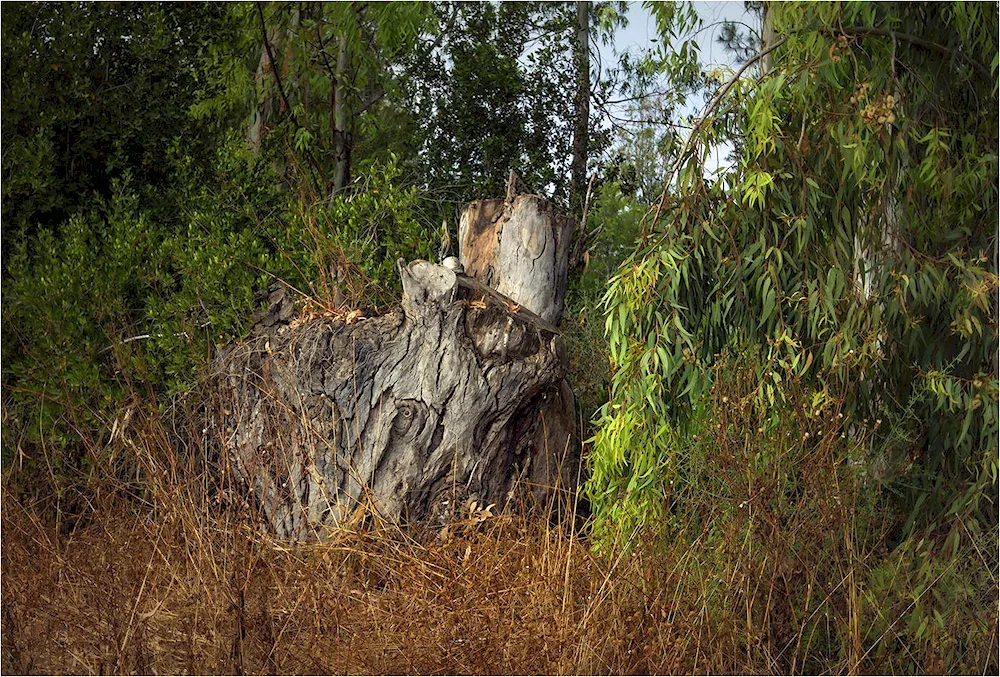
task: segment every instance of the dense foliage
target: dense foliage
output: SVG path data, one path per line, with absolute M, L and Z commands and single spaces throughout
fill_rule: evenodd
M 655 495 L 662 491 L 651 473 L 642 472 L 620 454 L 630 449 L 653 464 L 668 463 L 670 422 L 697 403 L 711 382 L 709 366 L 724 352 L 751 353 L 759 360 L 760 397 L 772 405 L 780 395 L 781 369 L 811 378 L 823 394 L 847 393 L 850 419 L 875 436 L 861 463 L 876 481 L 895 482 L 912 470 L 946 482 L 956 493 L 934 492 L 940 500 L 959 500 L 967 488 L 996 480 L 996 322 L 997 110 L 995 85 L 983 76 L 996 53 L 996 21 L 980 7 L 894 7 L 775 8 L 775 21 L 788 34 L 776 54 L 775 67 L 759 84 L 740 80 L 683 159 L 675 192 L 666 195 L 635 254 L 626 262 L 606 298 L 615 382 L 599 443 L 596 488 L 643 475 Z M 736 170 L 716 182 L 704 178 L 700 162 L 707 139 L 724 131 L 743 139 Z
M 777 37 L 758 64 L 771 65 L 760 77 L 732 80 L 722 87 L 679 156 L 671 183 L 645 225 L 639 247 L 618 272 L 604 300 L 614 375 L 610 400 L 601 411 L 589 488 L 605 539 L 655 523 L 685 529 L 705 494 L 767 514 L 788 501 L 799 510 L 814 508 L 824 493 L 809 493 L 796 466 L 779 469 L 793 474 L 774 487 L 769 480 L 786 440 L 772 436 L 790 416 L 798 422 L 793 431 L 807 455 L 833 445 L 839 498 L 853 502 L 855 545 L 903 544 L 900 554 L 935 543 L 916 579 L 925 587 L 948 571 L 947 588 L 968 582 L 955 572 L 963 556 L 992 553 L 982 564 L 996 572 L 998 438 L 997 317 L 998 124 L 997 83 L 998 28 L 995 7 L 976 4 L 774 4 L 767 9 Z M 723 432 L 750 412 L 760 412 L 760 424 L 737 431 L 757 453 L 743 470 L 743 489 L 715 492 L 725 459 L 709 453 L 709 466 L 698 466 L 700 440 Z M 956 632 L 963 606 L 980 604 L 978 593 L 969 591 L 932 603 L 941 632 Z M 735 165 L 722 177 L 706 178 L 703 166 L 708 147 L 724 137 L 736 139 Z M 740 373 L 739 397 L 713 398 L 719 371 Z M 919 618 L 907 632 L 916 656 L 933 645 Z M 988 624 L 971 623 L 969 632 L 987 632 Z
M 130 171 L 147 185 L 164 184 L 170 172 L 169 154 L 173 145 L 180 142 L 188 154 L 203 161 L 214 152 L 213 138 L 189 118 L 188 107 L 205 89 L 205 68 L 200 56 L 212 41 L 228 39 L 230 32 L 224 11 L 219 6 L 201 5 L 186 7 L 148 3 L 137 4 L 13 3 L 3 7 L 2 35 L 3 107 L 2 129 L 3 157 L 3 237 L 9 245 L 44 228 L 55 228 L 96 196 L 110 198 L 113 181 Z
M 13 3 L 4 6 L 3 189 L 3 311 L 5 462 L 16 454 L 39 474 L 61 481 L 93 466 L 79 446 L 79 432 L 102 429 L 125 393 L 138 382 L 162 397 L 190 392 L 214 346 L 244 332 L 263 293 L 276 278 L 287 281 L 319 304 L 343 301 L 370 309 L 395 299 L 395 258 L 431 258 L 456 251 L 438 243 L 448 231 L 454 243 L 457 206 L 474 198 L 497 196 L 511 167 L 549 192 L 565 188 L 570 108 L 560 88 L 574 77 L 572 61 L 559 57 L 570 32 L 569 6 L 382 3 L 238 3 L 225 6 L 161 4 L 119 5 Z

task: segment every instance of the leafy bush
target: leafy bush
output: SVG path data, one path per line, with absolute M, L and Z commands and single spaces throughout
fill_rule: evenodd
M 671 192 L 645 226 L 640 247 L 619 269 L 604 299 L 613 373 L 610 400 L 600 412 L 588 488 L 596 516 L 595 531 L 606 548 L 648 527 L 678 539 L 697 525 L 707 496 L 715 496 L 728 513 L 701 523 L 730 532 L 722 559 L 699 546 L 691 556 L 709 580 L 732 580 L 726 559 L 749 558 L 751 568 L 784 551 L 796 576 L 780 591 L 801 609 L 797 642 L 818 637 L 812 656 L 840 656 L 852 672 L 879 654 L 879 669 L 967 668 L 996 645 L 995 556 L 998 411 L 997 254 L 998 183 L 997 16 L 981 5 L 769 4 L 776 36 L 772 71 L 759 81 L 732 80 L 683 148 Z M 846 608 L 826 629 L 801 626 L 816 592 L 790 587 L 815 575 L 831 585 L 839 580 L 829 563 L 840 565 Z M 705 151 L 721 132 L 739 140 L 735 169 L 717 182 L 704 178 Z M 769 505 L 753 529 L 740 509 L 759 500 Z M 790 456 L 782 441 L 767 436 L 774 425 L 802 443 Z M 813 487 L 808 476 L 816 459 L 830 464 L 825 480 Z M 719 408 L 720 379 L 739 393 Z M 746 590 L 737 605 L 759 605 L 762 599 Z M 818 550 L 799 564 L 800 544 Z M 836 524 L 823 521 L 834 508 L 841 516 Z M 837 505 L 824 485 L 839 486 Z M 824 530 L 801 541 L 815 523 Z M 844 440 L 824 447 L 828 435 Z M 721 486 L 727 467 L 736 473 Z
M 396 157 L 391 155 L 385 163 L 373 162 L 352 191 L 341 195 L 331 201 L 317 204 L 296 204 L 288 217 L 288 227 L 275 239 L 279 249 L 294 256 L 297 276 L 306 289 L 319 298 L 332 299 L 333 287 L 339 284 L 355 306 L 369 305 L 383 308 L 398 301 L 401 288 L 396 262 L 401 257 L 410 260 L 417 258 L 431 259 L 436 237 L 422 214 L 424 204 L 416 187 L 403 187 L 400 182 L 401 175 Z
M 784 39 L 774 58 L 777 70 L 760 84 L 734 82 L 723 123 L 742 140 L 737 169 L 723 181 L 705 181 L 698 150 L 707 139 L 694 135 L 679 171 L 677 194 L 663 204 L 662 216 L 611 284 L 605 302 L 614 375 L 611 401 L 602 412 L 592 490 L 600 512 L 621 509 L 614 502 L 636 500 L 647 473 L 672 472 L 670 435 L 712 385 L 712 366 L 727 349 L 749 349 L 761 359 L 754 375 L 762 400 L 777 406 L 783 397 L 780 373 L 787 370 L 843 398 L 853 436 L 869 441 L 859 460 L 877 485 L 898 493 L 905 510 L 921 513 L 916 523 L 928 528 L 942 515 L 970 510 L 995 521 L 986 499 L 997 478 L 998 390 L 996 313 L 997 115 L 980 115 L 980 105 L 998 110 L 994 85 L 979 78 L 985 62 L 996 68 L 997 18 L 980 7 L 907 5 L 890 13 L 884 6 L 803 6 L 788 4 L 774 7 L 774 24 Z M 964 36 L 971 52 L 945 60 L 919 40 L 942 46 L 952 33 Z M 885 25 L 890 25 L 916 39 L 894 41 Z M 928 91 L 919 72 L 938 80 L 940 90 Z
M 583 268 L 571 271 L 565 304 L 566 308 L 561 324 L 568 349 L 569 363 L 569 379 L 584 417 L 588 421 L 602 404 L 606 403 L 610 376 L 607 352 L 600 318 L 602 297 L 606 291 L 608 282 L 622 261 L 634 247 L 643 210 L 635 199 L 622 193 L 618 183 L 612 182 L 596 188 L 585 226 L 590 231 L 597 229 L 599 233 L 588 254 Z
M 107 433 L 123 394 L 140 383 L 151 393 L 169 398 L 189 391 L 202 380 L 215 346 L 245 334 L 262 292 L 280 278 L 322 305 L 333 300 L 333 285 L 353 281 L 353 303 L 397 301 L 398 295 L 386 293 L 397 280 L 395 257 L 426 255 L 429 245 L 413 215 L 417 192 L 395 186 L 396 166 L 374 166 L 363 192 L 343 195 L 331 204 L 309 205 L 281 192 L 270 165 L 249 154 L 236 136 L 218 154 L 215 170 L 207 175 L 176 147 L 170 161 L 173 170 L 167 189 L 140 186 L 129 177 L 116 183 L 110 201 L 98 200 L 57 229 L 40 229 L 36 237 L 18 242 L 9 262 L 3 318 L 5 408 L 4 465 L 17 456 L 29 466 L 24 479 L 62 484 L 92 467 L 81 439 Z M 330 275 L 331 265 L 357 260 L 358 268 L 341 280 Z M 147 195 L 158 191 L 157 204 L 169 207 L 150 207 Z
M 188 107 L 212 90 L 204 81 L 215 65 L 201 59 L 214 42 L 226 43 L 232 39 L 232 27 L 224 8 L 206 5 L 61 3 L 36 5 L 22 3 L 3 6 L 3 114 L 2 118 L 3 166 L 2 233 L 6 242 L 37 234 L 38 226 L 55 230 L 74 213 L 87 207 L 94 193 L 110 201 L 113 181 L 128 174 L 163 186 L 172 167 L 162 160 L 178 137 L 184 139 L 188 154 L 207 162 L 224 138 L 209 134 L 206 126 L 192 121 Z M 158 194 L 150 194 L 146 201 L 157 202 Z

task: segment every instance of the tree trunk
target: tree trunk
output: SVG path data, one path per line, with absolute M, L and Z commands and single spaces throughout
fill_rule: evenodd
M 575 100 L 573 150 L 571 173 L 571 207 L 574 214 L 581 216 L 584 206 L 584 197 L 587 185 L 587 169 L 590 107 L 589 15 L 589 1 L 576 1 L 576 12 L 575 58 L 577 87 Z
M 459 235 L 459 259 L 466 274 L 488 288 L 493 288 L 542 319 L 553 332 L 561 319 L 567 285 L 571 240 L 574 230 L 574 219 L 557 213 L 552 203 L 532 195 L 518 195 L 521 188 L 517 174 L 511 170 L 505 200 L 482 200 L 467 205 L 460 216 Z M 529 417 L 537 431 L 533 448 L 544 451 L 542 458 L 560 458 L 571 471 L 579 468 L 579 446 L 576 437 L 576 404 L 571 388 L 563 378 L 558 383 L 550 385 L 541 397 L 538 408 L 529 412 Z M 536 463 L 534 470 L 542 474 L 531 479 L 534 484 L 545 486 L 552 483 L 552 475 Z M 574 485 L 575 479 L 555 472 L 563 486 Z
M 263 95 L 262 100 L 257 103 L 252 114 L 247 133 L 247 141 L 249 149 L 255 153 L 259 152 L 265 126 L 273 117 L 273 103 L 276 97 L 270 83 L 273 76 L 268 72 L 277 66 L 271 62 L 267 46 L 263 45 L 261 49 L 261 55 L 254 79 L 257 92 Z M 278 29 L 268 30 L 264 37 L 272 46 L 273 50 L 283 42 L 284 32 Z
M 557 327 L 565 291 L 568 248 L 573 223 L 536 196 L 511 197 L 471 204 L 464 214 L 460 249 L 471 270 L 468 276 L 451 260 L 447 266 L 420 261 L 398 265 L 403 287 L 402 307 L 383 316 L 363 319 L 342 312 L 295 321 L 295 305 L 288 287 L 276 287 L 250 341 L 221 348 L 214 362 L 214 422 L 222 434 L 223 459 L 232 475 L 248 487 L 266 523 L 278 535 L 299 540 L 319 537 L 370 505 L 389 520 L 446 522 L 471 503 L 503 509 L 513 497 L 530 498 L 544 505 L 575 490 L 580 466 L 573 395 L 564 379 L 567 362 Z
M 762 2 L 762 9 L 761 52 L 774 45 L 776 38 L 773 23 L 773 8 L 771 2 Z M 769 53 L 762 57 L 760 63 L 761 73 L 765 74 L 770 71 L 773 63 L 773 54 Z
M 349 112 L 347 78 L 350 61 L 350 55 L 347 36 L 343 36 L 339 39 L 338 54 L 336 68 L 336 79 L 333 85 L 333 109 L 335 164 L 334 178 L 331 197 L 335 197 L 344 190 L 350 180 L 352 134 L 349 128 L 351 121 L 351 116 Z

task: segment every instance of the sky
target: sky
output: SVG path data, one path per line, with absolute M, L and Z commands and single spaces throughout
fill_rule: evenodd
M 696 2 L 692 3 L 702 20 L 702 27 L 691 35 L 682 39 L 693 38 L 700 46 L 702 63 L 707 67 L 718 66 L 728 68 L 734 67 L 731 57 L 717 40 L 723 20 L 747 23 L 757 31 L 759 21 L 746 12 L 742 1 L 715 2 Z M 613 45 L 618 52 L 627 50 L 637 54 L 659 40 L 655 21 L 641 2 L 629 2 L 627 26 L 618 30 Z M 709 159 L 706 168 L 709 174 L 724 164 L 730 149 L 726 146 L 719 146 Z M 705 101 L 698 99 L 680 111 L 683 117 L 697 118 Z M 616 60 L 611 51 L 611 47 L 600 46 L 601 58 L 606 63 L 612 63 Z
M 735 1 L 697 2 L 692 3 L 703 22 L 703 28 L 693 36 L 701 48 L 703 61 L 708 65 L 725 65 L 730 64 L 729 58 L 722 46 L 716 42 L 721 23 L 727 20 L 754 23 L 746 12 L 742 0 Z M 629 3 L 628 17 L 629 21 L 626 27 L 618 32 L 615 42 L 619 50 L 628 48 L 637 50 L 658 40 L 655 22 L 641 2 L 635 1 Z

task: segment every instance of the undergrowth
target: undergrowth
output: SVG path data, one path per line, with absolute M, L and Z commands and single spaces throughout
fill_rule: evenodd
M 472 505 L 448 528 L 425 533 L 386 522 L 369 505 L 323 543 L 291 544 L 264 533 L 245 496 L 219 469 L 219 443 L 205 428 L 207 366 L 213 347 L 243 332 L 258 289 L 277 278 L 294 286 L 308 308 L 348 307 L 377 312 L 399 297 L 390 273 L 398 254 L 428 255 L 412 191 L 389 189 L 319 208 L 278 201 L 272 214 L 238 210 L 241 237 L 227 237 L 209 194 L 197 195 L 179 236 L 141 211 L 139 200 L 124 194 L 101 215 L 74 220 L 62 245 L 29 266 L 26 250 L 13 258 L 27 272 L 4 309 L 3 475 L 2 482 L 2 671 L 21 673 L 589 673 L 997 673 L 998 546 L 995 504 L 974 513 L 941 515 L 916 527 L 894 508 L 874 464 L 855 452 L 869 433 L 842 415 L 844 394 L 812 391 L 786 372 L 776 404 L 763 405 L 753 368 L 736 357 L 721 361 L 713 386 L 683 427 L 659 419 L 650 437 L 665 453 L 621 459 L 639 470 L 604 499 L 622 513 L 593 524 L 564 507 L 586 504 L 585 495 L 563 503 L 557 516 L 522 510 L 495 516 Z M 606 400 L 610 374 L 596 301 L 636 229 L 636 206 L 611 189 L 595 205 L 593 223 L 607 222 L 606 237 L 571 286 L 564 329 L 570 355 L 570 375 L 584 419 Z M 92 240 L 114 253 L 96 268 L 86 258 Z M 223 239 L 232 246 L 223 261 L 203 259 Z M 912 464 L 915 459 L 888 448 L 885 457 Z M 150 253 L 163 267 L 135 263 Z M 152 295 L 130 275 L 139 268 Z M 391 187 L 392 167 L 376 179 Z
M 640 559 L 610 565 L 594 558 L 574 534 L 525 513 L 494 517 L 473 509 L 448 528 L 423 538 L 380 519 L 372 508 L 321 543 L 290 544 L 263 533 L 237 492 L 177 451 L 157 406 L 134 399 L 113 423 L 114 432 L 104 445 L 87 449 L 102 470 L 91 474 L 78 489 L 90 498 L 87 514 L 70 529 L 60 528 L 50 505 L 33 500 L 16 489 L 16 465 L 3 478 L 3 671 L 39 673 L 493 673 L 666 671 L 685 651 L 661 652 L 668 638 L 674 638 L 668 600 L 635 586 L 616 583 L 623 577 L 640 582 L 647 570 Z M 118 459 L 132 455 L 137 465 L 123 474 Z
M 740 383 L 722 380 L 705 407 L 702 431 L 686 450 L 683 482 L 657 523 L 618 534 L 614 545 L 596 553 L 585 530 L 568 528 L 527 510 L 495 516 L 471 508 L 446 529 L 423 534 L 386 522 L 369 506 L 323 543 L 292 544 L 262 532 L 240 490 L 206 464 L 216 443 L 196 424 L 199 405 L 192 396 L 165 407 L 133 385 L 102 435 L 84 438 L 87 472 L 60 486 L 61 496 L 20 491 L 17 458 L 3 472 L 2 670 L 14 673 L 418 673 L 495 674 L 648 673 L 840 673 L 994 672 L 997 664 L 996 534 L 969 524 L 954 524 L 981 554 L 977 561 L 956 561 L 946 549 L 947 531 L 889 547 L 895 516 L 874 505 L 858 510 L 859 481 L 837 454 L 845 440 L 835 405 L 817 415 L 803 409 L 772 417 L 766 429 L 752 408 L 740 406 Z M 806 430 L 819 442 L 803 444 Z

